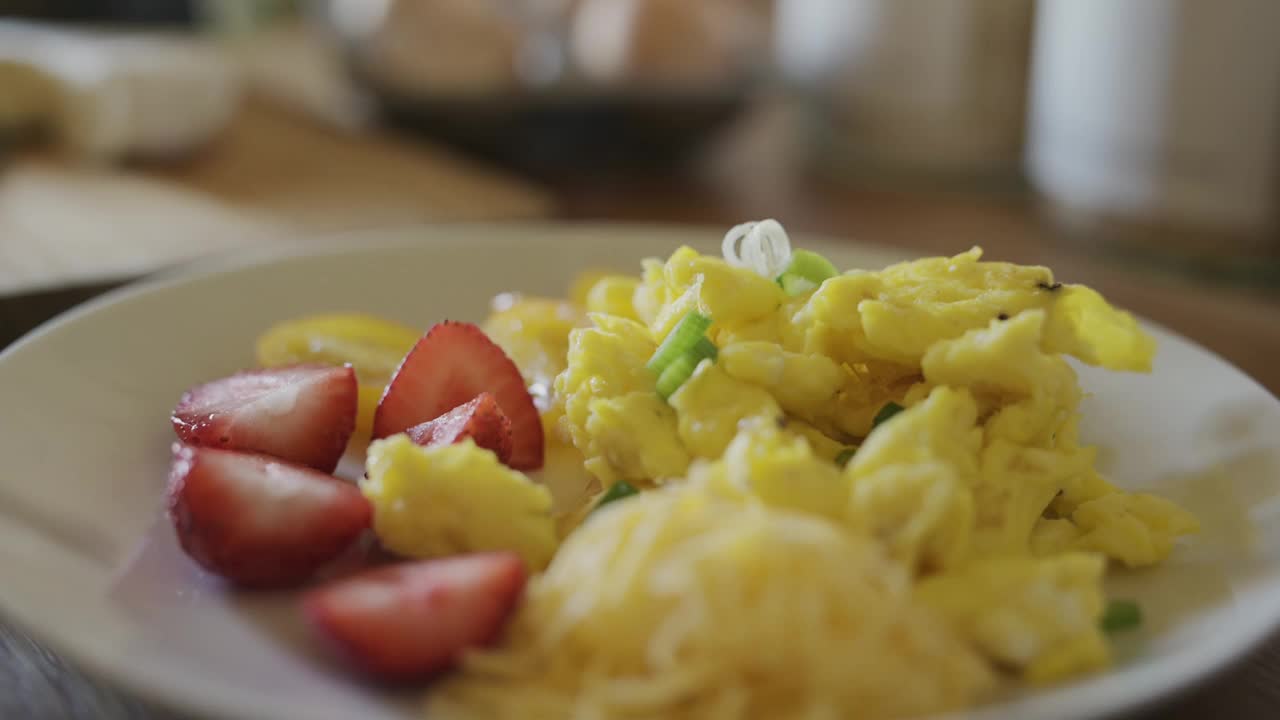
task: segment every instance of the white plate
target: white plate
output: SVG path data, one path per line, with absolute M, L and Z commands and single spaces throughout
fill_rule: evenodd
M 634 271 L 641 256 L 665 255 L 682 241 L 715 248 L 715 233 L 698 230 L 544 225 L 443 227 L 368 233 L 310 255 L 227 262 L 194 274 L 163 278 L 109 294 L 42 327 L 0 355 L 0 454 L 7 470 L 0 478 L 0 609 L 43 639 L 101 674 L 144 695 L 186 711 L 220 717 L 390 720 L 417 715 L 418 693 L 391 697 L 359 687 L 310 650 L 288 595 L 230 595 L 175 552 L 167 524 L 155 522 L 172 440 L 167 414 L 184 388 L 251 364 L 253 338 L 273 322 L 308 313 L 363 310 L 424 327 L 441 318 L 479 320 L 493 294 L 508 289 L 559 295 L 578 269 L 606 264 Z M 1145 703 L 1185 686 L 1245 652 L 1280 619 L 1280 450 L 1280 402 L 1221 359 L 1168 332 L 1153 327 L 1162 347 L 1152 376 L 1124 376 L 1085 370 L 1084 436 L 1101 445 L 1104 470 L 1121 486 L 1154 490 L 1185 503 L 1201 517 L 1205 530 L 1159 569 L 1115 578 L 1115 591 L 1140 600 L 1148 618 L 1142 633 L 1121 643 L 1119 668 L 1062 686 L 1022 694 L 968 715 L 974 718 L 1077 718 L 1097 716 Z M 893 254 L 848 244 L 812 243 L 843 266 L 880 266 Z

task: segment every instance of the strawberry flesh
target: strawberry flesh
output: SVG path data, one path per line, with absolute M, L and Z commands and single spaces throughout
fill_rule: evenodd
M 544 439 L 541 419 L 519 370 L 512 360 L 474 324 L 446 321 L 434 326 L 414 347 L 402 362 L 383 395 L 375 413 L 372 437 L 381 438 L 401 432 L 435 418 L 471 400 L 481 393 L 490 393 L 509 420 L 512 434 L 512 448 L 507 465 L 519 470 L 535 470 L 543 465 Z
M 425 678 L 454 666 L 466 650 L 495 642 L 518 601 L 527 579 L 523 563 L 515 553 L 493 552 L 400 564 L 371 570 L 308 592 L 302 600 L 303 612 L 312 628 L 366 675 L 385 681 L 407 681 Z
M 446 445 L 456 443 L 469 438 L 478 446 L 492 450 L 500 461 L 505 463 L 509 461 L 512 449 L 512 432 L 510 422 L 490 393 L 482 393 L 471 401 L 455 408 L 434 419 L 409 428 L 405 432 L 416 444 L 424 446 Z
M 201 566 L 239 585 L 264 588 L 287 587 L 303 583 L 318 569 L 344 552 L 371 525 L 372 507 L 355 486 L 339 478 L 263 455 L 176 444 L 167 493 L 167 510 L 182 549 Z
M 325 472 L 333 472 L 355 427 L 359 386 L 351 366 L 296 365 L 288 367 L 252 370 L 194 387 L 183 394 L 170 419 L 178 436 L 186 444 L 268 454 Z

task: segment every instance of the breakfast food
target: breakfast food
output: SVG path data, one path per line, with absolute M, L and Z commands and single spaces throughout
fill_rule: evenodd
M 350 546 L 371 524 L 370 505 L 353 486 L 332 476 L 262 455 L 181 445 L 176 448 L 168 495 L 168 511 L 182 549 L 206 568 L 241 585 L 259 587 L 284 587 L 299 584 Z
M 375 531 L 384 547 L 407 558 L 432 558 L 472 552 L 506 550 L 519 554 L 531 570 L 541 570 L 549 562 L 557 543 L 549 492 L 517 471 L 498 462 L 494 453 L 467 440 L 446 446 L 420 447 L 402 434 L 374 442 L 368 450 L 367 477 L 360 486 L 373 507 Z
M 367 442 L 371 432 L 374 413 L 387 383 L 403 358 L 419 339 L 421 332 L 384 319 L 357 313 L 344 313 L 294 319 L 266 330 L 258 339 L 255 349 L 256 362 L 264 368 L 285 367 L 300 364 L 353 365 L 358 382 L 358 411 L 353 442 Z
M 1096 451 L 1080 439 L 1082 390 L 1068 358 L 1117 371 L 1148 371 L 1156 347 L 1134 320 L 1086 287 L 1058 283 L 1048 269 L 982 260 L 980 250 L 844 273 L 816 252 L 793 250 L 781 226 L 766 220 L 730 230 L 719 258 L 685 247 L 643 263 L 640 276 L 592 272 L 562 300 L 501 295 L 483 326 L 447 321 L 436 324 L 393 365 L 377 339 L 321 358 L 311 350 L 265 353 L 283 362 L 351 363 L 343 376 L 383 386 L 372 423 L 363 476 L 352 485 L 296 463 L 325 466 L 290 443 L 209 448 L 208 435 L 186 434 L 170 489 L 173 506 L 194 503 L 247 545 L 213 541 L 175 521 L 188 552 L 209 569 L 246 585 L 306 583 L 367 528 L 397 564 L 309 590 L 302 606 L 313 627 L 365 674 L 392 680 L 424 679 L 454 669 L 431 693 L 430 707 L 448 717 L 738 718 L 905 717 L 969 707 L 1010 685 L 1059 681 L 1103 668 L 1111 661 L 1110 634 L 1141 622 L 1141 608 L 1103 591 L 1109 567 L 1142 568 L 1161 562 L 1198 522 L 1171 501 L 1113 486 L 1096 468 Z M 255 428 L 269 410 L 281 429 L 354 424 L 356 402 L 345 403 L 342 417 L 298 388 L 330 387 L 330 380 L 261 385 L 252 370 L 188 394 L 227 416 L 219 426 Z M 359 338 L 359 325 L 315 317 L 273 327 L 267 337 L 289 337 L 341 326 L 343 338 Z M 245 571 L 244 546 L 291 569 L 279 576 Z M 191 474 L 181 463 L 207 456 L 232 470 Z M 320 378 L 314 365 L 284 365 L 270 376 Z M 314 554 L 299 562 L 292 553 L 314 525 Z
M 925 606 L 912 598 L 910 578 L 884 556 L 870 538 L 849 533 L 821 518 L 723 498 L 687 487 L 673 487 L 610 504 L 569 537 L 547 573 L 535 580 L 509 632 L 505 650 L 469 656 L 465 672 L 433 697 L 431 710 L 445 717 L 573 717 L 589 708 L 601 717 L 703 718 L 708 717 L 905 717 L 966 705 L 994 686 L 995 675 L 982 658 Z
M 317 365 L 297 365 L 284 368 L 245 371 L 232 376 L 194 387 L 182 396 L 171 417 L 177 437 L 188 444 L 264 453 L 330 473 L 335 468 L 353 431 L 357 406 L 357 384 L 352 368 Z
M 378 404 L 373 423 L 373 438 L 384 438 L 433 419 L 482 393 L 492 395 L 511 426 L 512 449 L 509 464 L 516 469 L 535 470 L 542 466 L 544 452 L 542 424 L 518 368 L 503 352 L 474 325 L 446 321 L 433 327 L 405 356 Z
M 409 428 L 403 432 L 416 444 L 426 446 L 453 444 L 465 439 L 470 439 L 478 446 L 492 451 L 500 463 L 509 464 L 512 450 L 512 433 L 510 421 L 490 393 L 482 392 L 473 399 L 435 418 Z
M 402 564 L 375 569 L 309 592 L 301 603 L 308 622 L 366 674 L 379 679 L 401 680 L 422 678 L 453 666 L 468 648 L 494 641 L 525 585 L 526 574 L 519 557 L 509 553 L 489 553 Z

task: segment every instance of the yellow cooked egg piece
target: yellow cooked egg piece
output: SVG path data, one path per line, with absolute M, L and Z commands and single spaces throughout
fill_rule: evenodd
M 918 462 L 940 461 L 951 467 L 966 484 L 971 483 L 978 473 L 978 455 L 982 441 L 982 431 L 977 425 L 977 405 L 968 390 L 940 387 L 933 390 L 924 402 L 906 409 L 874 430 L 859 450 L 848 470 L 856 478 L 885 467 Z
M 361 483 L 361 490 L 374 508 L 373 528 L 381 543 L 393 552 L 411 558 L 432 558 L 479 551 L 506 550 L 518 553 L 533 572 L 546 566 L 557 547 L 557 536 L 551 514 L 552 501 L 547 489 L 500 463 L 491 451 L 476 446 L 469 440 L 448 446 L 420 447 L 401 434 L 371 443 L 366 464 L 367 476 Z
M 639 320 L 634 304 L 634 298 L 640 282 L 636 279 L 629 276 L 609 275 L 601 278 L 592 286 L 585 299 L 585 306 L 588 312 L 608 314 L 634 320 Z
M 686 485 L 659 489 L 615 503 L 595 513 L 569 538 L 546 573 L 533 580 L 501 646 L 467 654 L 463 672 L 446 682 L 431 699 L 431 716 L 494 718 L 655 718 L 693 720 L 720 717 L 783 720 L 856 717 L 879 718 L 914 717 L 965 707 L 985 697 L 996 685 L 995 674 L 970 644 L 913 596 L 909 584 L 871 539 L 851 535 L 825 519 L 759 504 L 729 501 L 699 487 Z
M 884 542 L 890 556 L 912 570 L 946 570 L 959 564 L 968 554 L 975 521 L 974 497 L 971 491 L 949 466 L 934 460 L 885 467 L 859 476 L 853 482 L 847 509 L 847 522 L 853 527 L 868 533 Z
M 842 520 L 848 496 L 848 483 L 839 470 L 830 460 L 816 456 L 805 439 L 780 428 L 774 419 L 767 416 L 746 420 L 720 460 L 695 467 L 690 473 L 690 482 L 704 481 L 724 496 L 742 499 L 751 498 L 770 506 L 824 516 L 837 521 Z
M 762 342 L 740 342 L 721 347 L 718 362 L 728 375 L 736 379 L 756 385 L 768 391 L 786 412 L 812 423 L 821 423 L 830 415 L 833 402 L 846 384 L 858 381 L 852 372 L 824 355 L 795 353 L 786 351 L 774 343 Z
M 754 321 L 771 315 L 779 309 L 786 297 L 778 284 L 747 269 L 732 267 L 720 258 L 701 255 L 687 248 L 680 248 L 666 264 L 666 280 L 671 288 L 699 287 L 698 308 L 712 317 L 715 322 L 725 327 L 731 327 Z
M 1071 521 L 1078 528 L 1079 536 L 1070 546 L 1074 548 L 1101 552 L 1131 567 L 1144 567 L 1163 561 L 1171 552 L 1175 537 L 1199 531 L 1199 524 L 1196 518 L 1167 499 L 1147 494 L 1135 494 L 1116 492 L 1081 504 L 1071 516 Z
M 1049 558 L 1003 557 L 982 561 L 953 572 L 927 578 L 916 585 L 916 597 L 948 619 L 954 629 L 972 641 L 979 651 L 1004 666 L 1014 668 L 1031 682 L 1046 682 L 1106 666 L 1110 660 L 1109 646 L 1098 624 L 1106 604 L 1101 583 L 1106 564 L 1103 556 L 1086 553 L 1070 553 Z
M 1076 285 L 1061 286 L 1049 310 L 1049 320 L 1046 329 L 1045 347 L 1047 351 L 1070 354 L 1087 363 L 1114 370 L 1146 372 L 1150 371 L 1156 348 L 1155 341 L 1140 328 L 1132 316 L 1109 305 L 1100 294 L 1088 287 Z
M 677 478 L 683 475 L 691 459 L 678 434 L 676 412 L 653 392 L 645 391 L 608 398 L 597 398 L 590 401 L 584 430 L 592 438 L 587 454 L 605 459 L 614 477 L 598 477 L 606 488 L 617 480 L 640 481 Z
M 732 378 L 716 363 L 705 359 L 695 370 L 693 374 L 669 399 L 670 406 L 677 412 L 679 436 L 692 455 L 704 458 L 717 458 L 723 453 L 738 432 L 739 423 L 747 418 L 764 417 L 776 420 L 782 417 L 782 412 L 777 403 L 769 393 L 759 387 Z

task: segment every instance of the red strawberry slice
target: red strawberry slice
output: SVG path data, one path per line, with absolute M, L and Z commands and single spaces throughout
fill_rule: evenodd
M 470 438 L 476 445 L 493 451 L 500 461 L 505 463 L 509 461 L 512 449 L 512 432 L 510 422 L 490 393 L 482 393 L 474 399 L 449 411 L 434 419 L 412 427 L 404 432 L 416 443 L 423 446 L 448 445 Z
M 521 559 L 512 552 L 495 552 L 408 563 L 375 569 L 309 592 L 303 599 L 303 611 L 311 626 L 362 671 L 381 680 L 403 681 L 423 678 L 453 666 L 467 649 L 495 642 L 520 597 L 527 577 Z
M 434 326 L 405 357 L 383 395 L 374 415 L 373 438 L 387 437 L 439 416 L 485 392 L 491 394 L 511 423 L 512 447 L 508 465 L 520 470 L 535 470 L 543 465 L 544 441 L 541 419 L 515 363 L 474 324 L 446 321 Z
M 238 584 L 253 587 L 285 587 L 303 582 L 322 566 L 337 557 L 370 525 L 372 512 L 368 502 L 354 485 L 326 474 L 263 455 L 175 444 L 167 496 L 168 511 L 182 549 L 205 568 Z
M 352 368 L 315 365 L 299 365 L 288 367 L 252 370 L 194 387 L 184 394 L 172 414 L 172 424 L 179 438 L 188 444 L 263 453 L 328 472 L 335 468 L 355 427 L 358 395 L 357 381 Z

